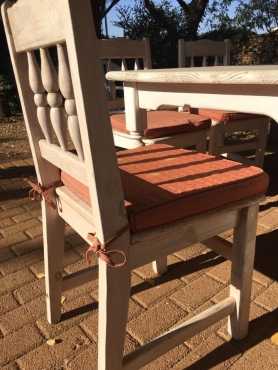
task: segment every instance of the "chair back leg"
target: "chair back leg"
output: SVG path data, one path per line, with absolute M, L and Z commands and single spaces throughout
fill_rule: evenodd
M 61 312 L 61 303 L 63 263 L 64 252 L 65 224 L 63 219 L 59 216 L 58 211 L 54 209 L 43 200 L 42 205 L 43 236 L 44 250 L 44 260 L 45 274 L 46 294 L 47 318 L 49 323 L 53 324 L 60 322 Z
M 228 330 L 233 338 L 239 340 L 244 338 L 248 333 L 249 314 L 250 308 L 251 293 L 253 269 L 255 252 L 258 205 L 254 205 L 240 210 L 236 226 L 234 230 L 234 241 L 232 255 L 232 265 L 230 291 L 230 296 L 235 298 L 236 302 L 236 309 L 234 314 L 229 317 Z
M 269 120 L 266 120 L 265 124 L 261 124 L 261 128 L 259 130 L 257 139 L 258 143 L 258 145 L 255 154 L 255 164 L 260 167 L 262 168 L 264 163 L 265 149 L 266 151 L 267 142 L 269 131 L 269 127 L 270 123 Z

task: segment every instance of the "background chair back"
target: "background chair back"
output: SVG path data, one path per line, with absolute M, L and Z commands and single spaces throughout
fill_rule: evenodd
M 99 40 L 98 45 L 98 54 L 102 61 L 104 73 L 115 70 L 125 70 L 132 69 L 136 70 L 143 69 L 148 69 L 152 68 L 151 52 L 150 47 L 150 42 L 148 38 L 141 40 L 133 40 L 122 38 L 117 38 L 113 39 L 107 39 Z M 122 94 L 123 89 L 122 85 L 117 84 L 113 81 L 106 81 L 106 86 L 108 98 L 108 105 L 109 109 L 124 109 L 124 100 Z M 118 93 L 120 89 L 121 93 Z
M 178 45 L 178 57 L 179 67 L 184 67 L 188 66 L 192 67 L 196 66 L 196 60 L 201 58 L 201 65 L 206 67 L 209 63 L 209 59 L 213 62 L 209 64 L 216 65 L 230 65 L 230 57 L 231 43 L 229 39 L 222 41 L 214 41 L 205 39 L 201 40 L 187 42 L 180 38 Z
M 92 222 L 100 240 L 106 239 L 126 224 L 126 218 L 121 184 L 114 146 L 112 132 L 107 109 L 103 75 L 99 58 L 90 0 L 82 0 L 82 5 L 76 0 L 19 0 L 15 3 L 7 2 L 2 5 L 2 13 L 16 80 L 39 183 L 43 186 L 47 186 L 60 179 L 60 170 L 67 172 L 89 187 L 92 208 Z M 74 152 L 68 142 L 73 142 Z

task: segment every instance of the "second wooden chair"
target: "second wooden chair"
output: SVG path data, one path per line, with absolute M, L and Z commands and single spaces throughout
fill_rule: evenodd
M 253 163 L 259 166 L 263 166 L 266 145 L 270 121 L 268 117 L 258 115 L 232 112 L 226 112 L 217 110 L 205 109 L 205 101 L 200 101 L 199 107 L 194 107 L 189 112 L 211 119 L 212 125 L 209 131 L 209 152 L 216 155 L 226 153 L 230 157 L 246 163 L 246 158 L 239 155 L 242 152 L 250 151 L 255 152 Z M 222 41 L 200 40 L 192 42 L 187 42 L 183 40 L 179 40 L 178 49 L 178 53 L 179 67 L 195 67 L 196 63 L 200 66 L 205 67 L 212 64 L 217 67 L 219 65 L 230 65 L 230 56 L 231 44 L 229 40 Z M 241 131 L 246 132 L 251 131 L 253 136 L 251 140 L 245 142 L 235 143 L 228 143 L 226 137 Z

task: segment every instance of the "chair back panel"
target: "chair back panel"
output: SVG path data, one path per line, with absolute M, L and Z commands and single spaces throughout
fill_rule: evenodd
M 116 158 L 111 127 L 108 115 L 104 86 L 104 80 L 98 53 L 98 48 L 90 4 L 90 0 L 82 0 L 82 4 L 74 0 L 40 0 L 39 2 L 31 0 L 19 0 L 15 3 L 5 2 L 2 7 L 2 14 L 23 112 L 39 182 L 45 186 L 59 178 L 61 169 L 86 182 L 90 190 L 91 202 L 94 206 L 92 210 L 92 222 L 96 226 L 99 237 L 104 240 L 126 223 L 122 189 Z M 34 16 L 31 23 L 29 15 Z
M 43 1 L 36 1 L 37 5 L 35 6 L 30 6 L 35 0 L 26 0 L 15 3 L 12 7 L 8 9 L 10 28 L 11 29 L 14 46 L 16 51 L 20 52 L 41 47 L 46 47 L 52 44 L 57 44 L 65 39 L 65 18 L 61 16 L 63 9 L 63 4 L 60 0 L 57 4 L 55 0 Z
M 202 58 L 202 66 L 208 66 L 208 59 L 211 58 L 213 59 L 213 65 L 230 65 L 230 40 L 227 39 L 223 41 L 215 41 L 204 39 L 200 40 L 187 42 L 183 40 L 179 40 L 179 47 L 178 45 L 179 53 L 179 67 L 185 67 L 187 58 L 189 61 L 189 65 L 194 68 L 195 64 L 196 58 Z

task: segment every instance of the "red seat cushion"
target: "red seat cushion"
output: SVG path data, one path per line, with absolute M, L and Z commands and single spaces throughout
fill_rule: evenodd
M 190 111 L 191 113 L 199 115 L 210 119 L 213 120 L 221 122 L 226 122 L 240 120 L 254 119 L 259 118 L 263 118 L 263 116 L 261 115 L 242 113 L 217 110 L 198 108 L 191 108 Z
M 125 197 L 125 202 L 131 229 L 134 232 L 169 223 L 194 215 L 224 206 L 230 203 L 264 193 L 268 185 L 268 176 L 259 168 L 242 164 L 206 154 L 176 148 L 166 145 L 152 145 L 118 152 L 118 160 Z M 61 178 L 64 184 L 74 193 L 86 203 L 90 204 L 88 188 L 66 173 L 62 173 Z
M 144 136 L 147 138 L 157 138 L 181 133 L 192 132 L 206 129 L 210 128 L 211 122 L 209 118 L 203 117 L 193 114 L 184 112 L 170 111 L 151 111 L 147 113 L 147 127 L 144 131 Z M 116 131 L 127 133 L 125 118 L 125 114 L 111 114 L 111 120 L 112 128 Z

